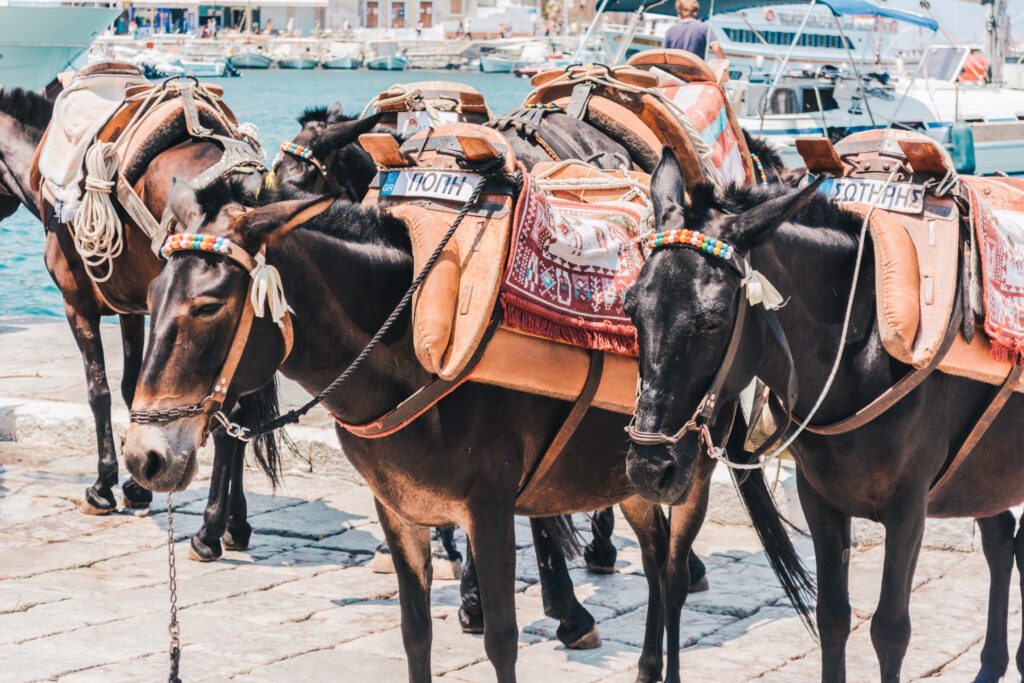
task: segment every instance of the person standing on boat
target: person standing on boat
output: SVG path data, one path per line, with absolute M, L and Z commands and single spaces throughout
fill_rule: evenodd
M 721 60 L 726 58 L 712 28 L 697 18 L 700 8 L 698 0 L 676 0 L 675 5 L 680 21 L 667 30 L 663 43 L 663 48 L 686 50 L 703 58 L 707 57 L 708 50 Z

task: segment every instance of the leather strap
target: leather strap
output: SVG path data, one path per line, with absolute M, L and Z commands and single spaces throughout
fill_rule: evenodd
M 868 404 L 849 417 L 828 425 L 806 425 L 806 431 L 823 435 L 835 435 L 847 433 L 866 425 L 887 411 L 922 383 L 938 366 L 954 342 L 958 332 L 963 314 L 962 298 L 958 293 L 955 297 L 955 306 L 938 349 L 927 365 L 912 371 L 903 377 L 892 386 Z M 964 285 L 962 279 L 958 278 L 958 289 Z
M 378 438 L 387 436 L 404 428 L 465 382 L 482 357 L 500 323 L 500 318 L 495 316 L 489 324 L 478 347 L 462 372 L 450 381 L 436 377 L 411 395 L 391 410 L 373 421 L 358 425 L 352 425 L 344 422 L 336 416 L 332 415 L 338 426 L 356 436 L 364 438 Z
M 604 355 L 602 351 L 591 350 L 588 374 L 584 385 L 571 410 L 550 444 L 521 485 L 516 499 L 521 499 L 534 492 L 578 428 L 594 399 L 602 378 Z
M 948 467 L 938 480 L 932 486 L 930 490 L 930 496 L 938 495 L 960 469 L 967 457 L 975 448 L 1001 411 L 1016 387 L 1024 367 L 1015 363 L 997 391 L 994 397 L 974 426 Z
M 119 202 L 134 224 L 150 238 L 152 251 L 157 255 L 165 240 L 166 232 L 161 231 L 161 226 L 138 195 L 124 177 L 119 170 L 116 177 L 116 194 Z
M 205 414 L 210 415 L 220 410 L 224 403 L 234 375 L 236 371 L 248 340 L 254 316 L 254 309 L 249 300 L 252 285 L 250 284 L 246 296 L 242 303 L 242 313 L 231 345 L 219 376 L 211 392 L 202 402 Z
M 565 108 L 566 114 L 576 119 L 583 120 L 587 110 L 590 98 L 595 86 L 595 83 L 586 82 L 578 84 L 573 88 L 570 99 Z

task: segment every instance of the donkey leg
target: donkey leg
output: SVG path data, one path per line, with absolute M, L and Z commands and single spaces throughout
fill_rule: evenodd
M 545 518 L 531 518 L 530 521 L 540 578 L 545 616 L 560 620 L 556 634 L 559 640 L 571 649 L 591 649 L 601 646 L 601 639 L 593 617 L 576 599 L 572 582 L 566 564 L 564 555 L 545 528 Z
M 220 428 L 212 433 L 215 450 L 207 504 L 204 510 L 204 524 L 191 539 L 189 558 L 198 561 L 212 561 L 218 559 L 222 553 L 221 537 L 224 533 L 227 523 L 232 462 L 236 455 L 236 451 L 244 447 L 240 442 L 229 436 Z M 236 417 L 232 412 L 232 420 Z
M 841 683 L 846 680 L 845 649 L 851 628 L 851 608 L 849 602 L 848 577 L 851 541 L 849 516 L 843 514 L 821 499 L 817 492 L 805 481 L 798 468 L 797 479 L 800 502 L 811 533 L 815 551 L 816 571 L 818 585 L 817 618 L 822 654 L 821 680 L 830 683 Z
M 636 496 L 620 503 L 620 508 L 636 534 L 641 548 L 644 572 L 649 588 L 649 593 L 643 647 L 638 663 L 637 683 L 651 683 L 662 680 L 662 636 L 664 632 L 663 592 L 660 579 L 666 563 L 668 548 L 668 523 L 660 507 L 646 502 Z
M 513 517 L 511 507 L 502 510 L 492 499 L 481 505 L 477 505 L 472 511 L 467 532 L 471 541 L 480 588 L 480 596 L 484 617 L 484 644 L 486 653 L 496 672 L 496 678 L 499 683 L 514 683 L 516 679 L 515 667 L 518 651 L 518 633 L 515 610 L 515 545 Z
M 910 641 L 911 627 L 909 612 L 909 604 L 914 572 L 919 554 L 924 530 L 926 505 L 925 494 L 907 490 L 891 502 L 891 508 L 886 511 L 883 521 L 885 528 L 885 558 L 879 602 L 871 622 L 871 638 L 879 661 L 881 682 L 899 681 L 901 665 Z
M 435 578 L 447 580 L 460 578 L 462 570 L 462 556 L 455 544 L 454 535 L 455 525 L 447 525 L 434 528 L 439 543 L 432 552 L 434 567 Z
M 1009 592 L 1014 559 L 1014 536 L 1015 518 L 1008 511 L 995 516 L 976 519 L 981 533 L 983 550 L 990 573 L 990 581 L 987 628 L 984 645 L 980 657 L 982 666 L 974 683 L 995 683 L 1000 680 L 1007 670 L 1009 659 L 1007 639 L 1007 627 Z
M 112 487 L 118 483 L 118 466 L 111 423 L 111 396 L 106 376 L 104 356 L 100 334 L 100 316 L 98 310 L 86 301 L 71 303 L 65 299 L 65 311 L 75 339 L 83 358 L 87 381 L 88 401 L 95 419 L 98 454 L 98 477 L 96 482 L 86 490 L 80 510 L 87 514 L 105 514 L 117 509 Z
M 230 550 L 246 550 L 249 546 L 252 531 L 252 527 L 247 521 L 247 504 L 243 484 L 245 444 L 236 440 L 234 451 L 230 464 L 230 485 L 229 490 L 227 524 L 222 537 L 223 547 Z
M 390 549 L 399 585 L 399 599 L 401 611 L 401 627 L 410 683 L 429 683 L 431 679 L 431 657 L 432 629 L 430 605 L 430 593 L 432 578 L 430 527 L 414 525 L 402 519 L 379 502 L 375 501 L 378 516 Z
M 145 331 L 144 315 L 119 315 L 122 340 L 123 360 L 123 373 L 121 383 L 121 392 L 126 405 L 131 408 L 140 371 L 143 355 Z M 147 508 L 152 501 L 152 492 L 140 486 L 129 476 L 122 485 L 123 506 L 130 508 Z
M 593 513 L 591 520 L 591 528 L 593 537 L 584 550 L 584 557 L 588 571 L 597 574 L 609 574 L 614 573 L 617 550 L 611 541 L 612 534 L 614 529 L 614 509 L 610 507 Z
M 669 549 L 664 571 L 661 575 L 664 605 L 664 621 L 666 633 L 666 683 L 679 683 L 680 620 L 682 608 L 689 593 L 692 579 L 691 570 L 692 546 L 703 523 L 708 505 L 711 476 L 716 462 L 710 458 L 703 458 L 698 461 L 695 482 L 692 493 L 683 504 L 670 509 Z
M 475 567 L 473 551 L 471 542 L 467 542 L 467 549 L 465 563 L 462 570 L 460 588 L 460 593 L 462 602 L 458 614 L 459 621 L 463 632 L 469 633 L 480 634 L 484 633 L 483 613 L 480 598 L 479 585 Z
M 1022 518 L 1018 529 L 1014 539 L 1014 554 L 1018 571 L 1022 595 L 1024 595 L 1024 518 Z M 1023 681 L 1024 679 L 1024 639 L 1023 637 L 1016 653 L 1016 665 Z

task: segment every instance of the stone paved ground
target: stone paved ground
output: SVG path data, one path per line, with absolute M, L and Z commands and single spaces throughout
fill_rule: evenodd
M 186 560 L 187 536 L 199 527 L 206 488 L 202 478 L 176 500 L 184 680 L 297 681 L 401 681 L 405 674 L 394 576 L 371 573 L 367 565 L 381 534 L 366 487 L 291 473 L 275 497 L 257 473 L 248 473 L 247 489 L 254 535 L 249 552 L 229 552 L 217 563 L 201 564 Z M 154 681 L 166 674 L 166 513 L 156 508 L 146 515 L 116 514 L 98 519 L 79 514 L 75 507 L 94 470 L 93 456 L 53 446 L 0 442 L 0 679 L 4 681 Z M 710 568 L 711 591 L 693 596 L 684 611 L 682 668 L 687 681 L 816 681 L 819 654 L 778 588 L 748 527 L 710 524 L 703 530 L 697 547 Z M 529 682 L 632 681 L 645 612 L 646 589 L 635 540 L 622 520 L 617 523 L 618 574 L 594 577 L 578 566 L 572 572 L 578 595 L 600 623 L 604 646 L 585 652 L 569 651 L 553 640 L 554 622 L 544 617 L 527 522 L 518 521 L 517 609 L 520 631 L 519 680 Z M 984 625 L 987 579 L 982 554 L 925 550 L 917 572 L 912 611 L 914 635 L 904 670 L 906 680 L 934 677 L 946 681 L 970 681 L 975 671 Z M 481 637 L 461 634 L 455 614 L 459 591 L 455 581 L 436 581 L 434 593 L 434 674 L 442 681 L 493 681 Z M 852 562 L 852 592 L 856 625 L 849 647 L 850 681 L 877 679 L 868 621 L 878 588 L 882 557 L 880 547 L 857 550 Z M 1010 639 L 1020 637 L 1020 599 L 1013 597 Z M 806 560 L 811 561 L 808 543 L 800 542 Z

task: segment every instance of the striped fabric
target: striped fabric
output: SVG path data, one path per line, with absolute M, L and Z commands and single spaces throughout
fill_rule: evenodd
M 746 174 L 736 133 L 730 125 L 725 94 L 721 87 L 714 83 L 706 82 L 684 83 L 675 79 L 667 79 L 657 86 L 662 95 L 682 109 L 699 129 L 705 142 L 712 147 L 712 161 L 722 174 L 727 183 L 743 184 L 747 182 Z

